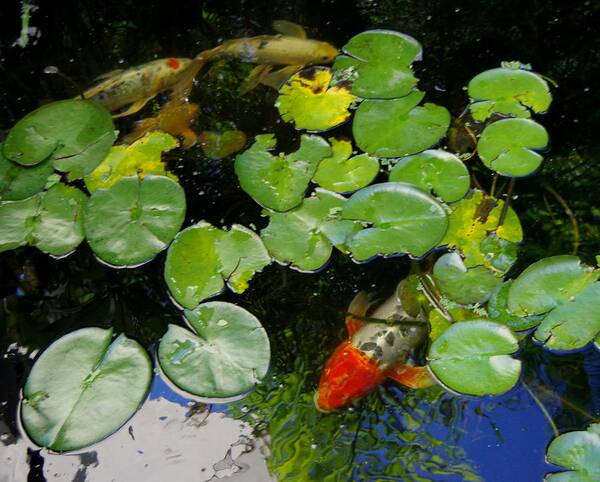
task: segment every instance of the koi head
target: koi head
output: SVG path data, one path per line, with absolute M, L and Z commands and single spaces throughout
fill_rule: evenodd
M 339 53 L 338 49 L 332 45 L 326 42 L 318 41 L 313 41 L 314 45 L 312 52 L 312 61 L 308 64 L 328 64 L 333 63 L 335 59 Z

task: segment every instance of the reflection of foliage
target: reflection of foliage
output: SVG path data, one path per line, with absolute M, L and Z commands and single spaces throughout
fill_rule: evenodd
M 428 434 L 425 426 L 433 419 L 440 418 L 436 407 L 444 393 L 438 388 L 404 394 L 399 399 L 382 388 L 357 408 L 327 415 L 316 410 L 310 388 L 310 374 L 302 371 L 299 362 L 295 372 L 274 377 L 269 384 L 258 389 L 232 409 L 235 415 L 248 419 L 259 430 L 263 429 L 270 437 L 271 456 L 268 460 L 269 469 L 282 481 L 310 481 L 378 480 L 384 477 L 398 477 L 402 480 L 428 480 L 430 475 L 460 475 L 463 480 L 479 480 L 466 460 L 461 450 Z M 249 415 L 242 415 L 241 404 L 250 409 Z

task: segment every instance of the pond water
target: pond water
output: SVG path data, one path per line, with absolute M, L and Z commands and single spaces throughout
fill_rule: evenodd
M 274 263 L 256 274 L 244 294 L 224 293 L 218 299 L 240 305 L 260 319 L 271 341 L 271 368 L 266 378 L 245 398 L 229 403 L 204 403 L 174 388 L 156 368 L 147 403 L 117 433 L 91 447 L 64 456 L 36 447 L 24 434 L 18 413 L 21 390 L 38 352 L 60 336 L 82 326 L 111 327 L 139 341 L 156 358 L 157 344 L 170 323 L 181 324 L 181 314 L 170 299 L 163 280 L 164 253 L 136 269 L 113 269 L 98 261 L 85 242 L 70 256 L 56 260 L 29 246 L 0 253 L 0 481 L 163 481 L 176 477 L 180 482 L 217 480 L 247 481 L 384 481 L 537 481 L 558 468 L 545 462 L 546 448 L 554 436 L 551 419 L 560 433 L 583 429 L 600 418 L 600 353 L 594 348 L 558 356 L 527 340 L 522 343 L 523 376 L 514 389 L 499 397 L 464 397 L 434 387 L 420 391 L 406 390 L 389 381 L 351 407 L 328 415 L 317 411 L 312 400 L 324 363 L 345 335 L 344 316 L 349 303 L 359 289 L 387 297 L 411 268 L 407 257 L 380 258 L 359 265 L 337 251 L 324 269 L 309 275 Z M 3 27 L 0 37 L 0 129 L 7 130 L 22 116 L 48 101 L 74 97 L 99 74 L 165 57 L 191 57 L 228 39 L 273 33 L 271 22 L 283 18 L 305 26 L 310 37 L 342 46 L 354 35 L 372 28 L 390 28 L 411 35 L 423 44 L 423 60 L 414 65 L 420 88 L 427 92 L 427 101 L 446 106 L 455 118 L 469 102 L 463 88 L 475 74 L 509 59 L 529 63 L 557 84 L 551 110 L 541 118 L 552 142 L 541 171 L 517 183 L 514 205 L 526 234 L 514 274 L 539 258 L 572 252 L 573 228 L 561 202 L 569 203 L 578 220 L 578 254 L 590 263 L 600 251 L 598 184 L 600 173 L 597 162 L 599 117 L 600 39 L 596 33 L 600 9 L 594 2 L 440 1 L 384 0 L 260 1 L 153 2 L 73 0 L 53 3 L 39 2 L 32 14 L 27 46 L 15 45 L 21 28 L 21 2 L 4 2 L 0 8 Z M 236 129 L 249 137 L 275 131 L 281 151 L 296 150 L 300 134 L 281 120 L 274 105 L 278 92 L 261 85 L 241 97 L 237 89 L 253 66 L 234 61 L 218 64 L 196 82 L 190 98 L 201 106 L 194 130 Z M 267 223 L 259 205 L 240 189 L 233 168 L 233 156 L 211 161 L 197 145 L 188 150 L 176 149 L 163 156 L 186 192 L 187 210 L 184 227 L 204 219 L 216 226 L 238 223 L 262 229 Z M 140 115 L 116 121 L 120 132 L 131 130 L 134 120 L 153 113 L 150 104 Z M 482 165 L 472 168 L 482 178 L 488 175 Z M 339 135 L 352 135 L 348 124 Z

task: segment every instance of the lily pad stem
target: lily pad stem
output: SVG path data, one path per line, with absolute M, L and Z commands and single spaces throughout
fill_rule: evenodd
M 556 438 L 559 434 L 557 427 L 549 413 L 546 408 L 543 404 L 535 394 L 529 387 L 525 382 L 521 382 L 524 388 L 533 399 L 540 409 L 548 421 Z
M 512 177 L 509 183 L 505 201 L 504 202 L 502 209 L 496 229 L 502 226 L 504 222 L 508 212 L 508 210 L 513 193 L 516 179 Z
M 566 214 L 569 218 L 572 225 L 573 231 L 573 243 L 572 256 L 577 254 L 580 242 L 580 235 L 578 223 L 575 215 L 570 206 L 564 198 L 551 186 L 547 182 L 542 183 L 543 188 L 551 194 L 563 208 Z
M 493 197 L 494 197 L 496 191 L 497 185 L 498 176 L 495 172 L 493 175 L 493 177 L 492 184 L 490 190 L 490 196 Z
M 428 276 L 421 273 L 418 274 L 425 295 L 430 302 L 439 310 L 447 321 L 453 322 L 455 321 L 449 312 L 444 306 L 441 302 L 436 292 L 435 288 L 432 284 Z

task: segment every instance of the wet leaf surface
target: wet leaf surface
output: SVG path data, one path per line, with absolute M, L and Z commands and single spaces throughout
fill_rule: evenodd
M 432 197 L 411 185 L 397 182 L 390 182 L 371 185 L 353 194 L 343 208 L 342 215 L 344 219 L 359 221 L 370 226 L 349 237 L 346 244 L 356 261 L 365 261 L 375 256 L 407 253 L 415 257 L 420 257 L 439 244 L 446 232 L 448 225 L 448 219 L 443 207 Z
M 67 173 L 69 180 L 78 179 L 90 173 L 106 155 L 116 138 L 112 119 L 108 111 L 98 104 L 90 101 L 74 100 L 64 100 L 45 105 L 27 115 L 17 122 L 10 132 L 4 143 L 4 155 L 9 159 L 25 166 L 33 166 L 51 157 L 54 169 Z
M 178 183 L 167 177 L 148 175 L 142 180 L 136 176 L 124 177 L 108 189 L 99 189 L 92 194 L 86 208 L 84 226 L 86 238 L 94 253 L 103 261 L 114 266 L 133 267 L 149 261 L 157 254 L 165 249 L 178 232 L 183 222 L 186 204 L 183 190 Z
M 230 303 L 220 302 L 208 302 L 200 305 L 193 310 L 185 310 L 185 317 L 192 331 L 176 325 L 171 325 L 159 344 L 158 357 L 162 370 L 173 383 L 182 389 L 197 396 L 212 398 L 225 398 L 240 395 L 252 389 L 266 375 L 270 361 L 270 348 L 268 336 L 257 318 L 246 310 Z
M 429 103 L 418 106 L 425 93 L 418 91 L 414 91 L 407 96 L 391 100 L 364 100 L 357 109 L 353 123 L 353 133 L 356 144 L 364 151 L 371 155 L 385 158 L 411 155 L 429 148 L 439 142 L 445 135 L 450 123 L 450 113 L 443 107 Z
M 586 431 L 575 431 L 564 433 L 553 439 L 548 447 L 546 455 L 548 462 L 564 467 L 567 471 L 547 474 L 545 480 L 549 482 L 594 482 L 600 478 L 600 424 L 594 423 L 589 425 Z
M 422 51 L 421 46 L 414 38 L 398 32 L 387 30 L 373 30 L 360 33 L 352 38 L 342 49 L 346 55 L 338 56 L 332 68 L 340 74 L 347 70 L 352 83 L 352 93 L 363 98 L 394 98 L 406 96 L 412 91 L 417 81 L 413 74 L 411 67 L 412 62 L 420 59 Z
M 485 71 L 477 75 L 469 82 L 468 93 L 472 100 L 470 107 L 473 118 L 478 121 L 484 121 L 494 113 L 526 118 L 531 116 L 529 109 L 536 113 L 542 113 L 548 110 L 552 100 L 548 84 L 540 75 L 522 68 L 510 68 L 502 67 Z
M 46 185 L 49 177 L 54 171 L 51 160 L 46 160 L 32 167 L 23 166 L 7 159 L 3 154 L 3 147 L 0 143 L 0 200 L 20 200 L 25 199 L 42 191 Z
M 517 383 L 521 370 L 521 362 L 509 356 L 518 350 L 518 341 L 508 327 L 485 320 L 472 320 L 454 324 L 440 335 L 433 343 L 428 353 L 429 367 L 437 378 L 451 390 L 462 394 L 475 395 L 497 395 L 507 392 Z
M 289 264 L 300 271 L 316 271 L 325 265 L 331 256 L 333 245 L 345 252 L 344 245 L 348 236 L 360 230 L 362 225 L 353 221 L 341 219 L 341 211 L 347 200 L 341 196 L 323 189 L 317 188 L 314 195 L 304 200 L 301 205 L 285 213 L 269 212 L 270 221 L 268 226 L 261 231 L 261 236 L 270 254 L 280 263 Z
M 492 123 L 486 127 L 480 137 L 477 147 L 478 153 L 481 159 L 486 166 L 502 175 L 513 177 L 521 177 L 529 175 L 536 171 L 541 164 L 543 157 L 533 150 L 545 148 L 548 143 L 548 135 L 544 127 L 530 119 L 505 119 Z
M 498 286 L 490 298 L 487 305 L 487 309 L 489 316 L 492 321 L 506 325 L 515 332 L 528 330 L 538 325 L 543 317 L 538 315 L 522 316 L 518 316 L 511 314 L 508 310 L 508 297 L 510 288 L 514 280 L 509 280 Z
M 295 74 L 281 87 L 279 96 L 276 105 L 284 121 L 293 122 L 296 128 L 315 132 L 328 130 L 345 122 L 351 115 L 348 109 L 358 99 L 350 93 L 348 83 L 342 83 L 331 85 L 332 75 L 331 69 L 324 67 L 310 67 Z
M 79 449 L 100 441 L 120 428 L 137 410 L 145 398 L 152 378 L 152 366 L 148 355 L 142 346 L 121 334 L 112 342 L 112 331 L 99 328 L 83 328 L 63 336 L 48 347 L 35 362 L 23 390 L 23 401 L 21 405 L 21 416 L 24 428 L 35 443 L 59 452 Z
M 470 178 L 469 171 L 461 160 L 453 154 L 440 150 L 427 150 L 421 153 L 399 159 L 390 172 L 389 180 L 393 182 L 404 182 L 414 185 L 428 193 L 432 192 L 447 202 L 459 201 L 470 190 Z
M 351 141 L 343 139 L 339 140 L 333 138 L 329 139 L 332 149 L 332 155 L 324 159 L 320 162 L 314 177 L 313 181 L 326 189 L 340 193 L 346 193 L 355 191 L 370 184 L 377 175 L 379 171 L 379 160 L 366 154 L 352 156 L 352 145 Z
M 253 145 L 235 158 L 235 171 L 243 190 L 251 196 L 264 207 L 278 211 L 286 211 L 301 203 L 310 181 L 314 175 L 319 163 L 322 159 L 331 155 L 332 151 L 328 143 L 320 137 L 311 135 L 302 135 L 299 149 L 293 153 L 274 156 L 269 151 L 275 148 L 276 142 L 273 134 L 263 134 L 256 137 Z

